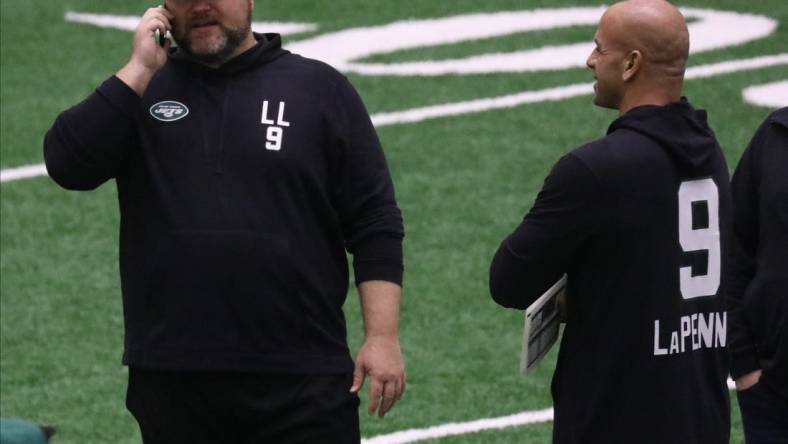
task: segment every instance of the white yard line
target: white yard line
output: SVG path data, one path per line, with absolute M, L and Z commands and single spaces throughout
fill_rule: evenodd
M 691 79 L 706 78 L 724 74 L 753 70 L 775 66 L 784 65 L 788 65 L 788 52 L 779 54 L 743 59 L 732 60 L 723 62 L 693 67 L 688 68 L 685 74 L 685 79 Z
M 788 106 L 788 79 L 785 80 L 752 86 L 745 89 L 742 94 L 745 101 L 756 105 L 777 108 Z
M 581 83 L 557 87 L 523 92 L 491 98 L 478 99 L 410 109 L 396 112 L 378 113 L 371 116 L 372 120 L 376 127 L 382 127 L 390 125 L 414 123 L 444 117 L 484 112 L 489 110 L 511 108 L 530 103 L 560 100 L 592 94 L 592 83 Z M 687 70 L 686 79 L 705 78 L 718 75 L 788 64 L 788 53 L 734 60 L 692 67 Z M 43 164 L 39 164 L 0 170 L 0 183 L 46 175 L 46 170 Z
M 510 108 L 533 102 L 554 101 L 592 94 L 593 88 L 591 83 L 582 83 L 534 91 L 529 91 L 496 97 L 416 108 L 399 112 L 379 113 L 372 116 L 373 122 L 377 127 L 389 125 L 418 122 L 441 117 L 482 112 L 494 109 Z M 718 75 L 763 68 L 780 65 L 788 65 L 788 53 L 734 60 L 688 68 L 685 78 L 690 79 L 704 78 Z
M 605 10 L 605 5 L 586 7 L 549 8 L 465 14 L 443 17 L 402 20 L 379 25 L 348 28 L 288 43 L 288 49 L 301 55 L 323 61 L 341 71 L 366 75 L 433 76 L 452 74 L 479 74 L 497 72 L 530 72 L 585 67 L 585 60 L 594 47 L 592 42 L 560 44 L 509 52 L 495 52 L 451 59 L 375 63 L 362 61 L 367 57 L 410 49 L 440 45 L 455 44 L 487 38 L 500 37 L 524 32 L 549 30 L 581 25 L 595 25 Z M 779 25 L 776 20 L 766 16 L 710 9 L 682 8 L 682 12 L 686 17 L 694 19 L 688 26 L 690 38 L 690 53 L 696 53 L 735 46 L 770 36 Z M 66 12 L 65 19 L 72 22 L 133 31 L 141 18 L 135 16 L 71 12 Z M 278 32 L 284 34 L 297 34 L 318 30 L 317 24 L 294 22 L 254 22 L 251 27 L 258 32 Z
M 414 123 L 441 117 L 477 113 L 496 109 L 511 108 L 530 103 L 561 100 L 593 93 L 593 83 L 583 83 L 532 91 L 528 91 L 509 95 L 423 107 L 398 112 L 384 113 L 379 113 L 372 116 L 372 120 L 376 127 L 380 127 L 395 124 Z
M 411 429 L 365 439 L 362 440 L 362 444 L 405 444 L 430 439 L 434 439 L 494 429 L 500 429 L 537 423 L 553 421 L 553 408 L 548 408 L 543 410 L 522 412 L 517 414 L 502 417 L 481 419 L 472 421 L 457 423 L 449 423 L 421 429 Z
M 466 14 L 444 17 L 402 20 L 384 24 L 344 29 L 289 43 L 287 48 L 296 53 L 325 62 L 341 71 L 365 75 L 420 76 L 437 76 L 451 74 L 478 74 L 498 72 L 527 72 L 557 70 L 583 67 L 594 46 L 592 42 L 558 44 L 509 52 L 497 51 L 450 59 L 401 61 L 376 63 L 363 60 L 367 57 L 411 49 L 441 45 L 454 44 L 527 32 L 596 25 L 607 7 L 601 5 L 588 7 L 546 8 Z M 693 21 L 689 23 L 690 54 L 735 46 L 767 37 L 777 29 L 779 22 L 766 16 L 708 9 L 682 8 L 682 13 Z
M 128 31 L 135 31 L 141 17 L 129 15 L 124 16 L 118 15 L 85 13 L 68 11 L 63 18 L 68 22 L 87 24 L 93 25 L 99 27 L 118 29 Z M 268 32 L 279 33 L 283 35 L 289 35 L 315 31 L 318 29 L 318 25 L 313 23 L 289 22 L 253 22 L 252 27 L 255 32 Z
M 46 168 L 44 164 L 37 164 L 33 165 L 30 165 L 5 169 L 0 170 L 0 183 L 41 176 L 43 176 L 47 174 Z
M 548 408 L 543 410 L 527 411 L 507 416 L 481 419 L 465 422 L 450 423 L 419 429 L 410 429 L 364 439 L 361 440 L 362 444 L 406 444 L 431 439 L 435 439 L 487 430 L 508 428 L 538 423 L 549 422 L 553 420 L 553 408 Z M 735 390 L 735 384 L 729 377 L 727 384 L 729 390 Z

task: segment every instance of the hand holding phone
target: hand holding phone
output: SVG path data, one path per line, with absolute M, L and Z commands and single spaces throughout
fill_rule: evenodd
M 159 46 L 164 47 L 168 40 L 172 46 L 173 42 L 172 37 L 170 31 L 166 31 L 166 32 L 162 34 L 161 30 L 157 28 L 154 32 L 154 39 Z
M 141 96 L 145 91 L 149 82 L 155 73 L 165 65 L 168 59 L 167 50 L 172 42 L 169 32 L 172 26 L 171 22 L 175 17 L 165 8 L 160 6 L 147 9 L 140 22 L 135 33 L 132 53 L 128 62 L 116 75 L 125 83 Z
M 171 21 L 174 17 L 165 6 L 157 6 L 147 10 L 142 18 L 135 34 L 135 40 L 132 58 L 135 58 L 148 67 L 158 68 L 166 62 L 166 51 L 162 51 L 161 48 L 168 49 L 172 42 L 172 38 L 169 31 L 172 26 Z M 153 44 L 150 43 L 152 38 Z
M 154 32 L 154 39 L 159 47 L 164 47 L 166 44 L 168 40 L 172 46 L 173 42 L 172 36 L 169 30 L 165 30 L 158 28 Z M 169 12 L 165 4 L 158 6 L 159 9 Z

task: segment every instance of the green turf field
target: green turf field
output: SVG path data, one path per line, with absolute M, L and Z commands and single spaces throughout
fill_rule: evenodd
M 369 437 L 408 429 L 508 415 L 550 407 L 549 385 L 555 354 L 555 349 L 532 377 L 518 375 L 522 314 L 497 307 L 489 298 L 487 287 L 488 264 L 498 244 L 527 211 L 552 164 L 569 149 L 603 135 L 616 113 L 592 107 L 590 95 L 379 128 L 406 223 L 406 279 L 400 332 L 408 371 L 408 393 L 385 420 L 362 416 L 362 436 Z M 139 443 L 137 427 L 124 405 L 126 370 L 121 365 L 122 319 L 117 257 L 118 216 L 114 183 L 89 193 L 65 192 L 45 177 L 2 183 L 0 257 L 0 413 L 58 425 L 57 443 Z M 125 0 L 3 0 L 1 4 L 0 165 L 3 169 L 42 162 L 41 143 L 44 134 L 60 111 L 78 102 L 126 62 L 131 45 L 131 32 L 66 22 L 65 11 L 139 16 L 150 3 Z M 380 25 L 408 18 L 436 18 L 468 13 L 601 5 L 587 0 L 387 1 L 379 0 L 289 1 L 257 1 L 255 20 L 318 23 L 318 31 L 284 38 L 286 43 L 352 27 Z M 574 68 L 556 71 L 401 77 L 348 74 L 373 114 L 593 81 L 588 69 Z M 788 64 L 687 81 L 685 93 L 696 106 L 707 109 L 731 169 L 769 108 L 744 103 L 741 91 L 748 86 L 788 79 Z M 451 58 L 592 40 L 595 26 L 585 25 L 372 55 L 367 61 L 381 63 Z M 680 5 L 767 15 L 780 24 L 770 36 L 744 44 L 695 54 L 689 59 L 692 66 L 788 52 L 788 4 L 783 0 L 688 0 Z M 440 443 L 550 442 L 550 422 L 443 438 Z M 361 330 L 357 295 L 350 293 L 346 307 L 352 349 L 359 345 Z M 742 442 L 738 410 L 733 409 L 733 442 Z

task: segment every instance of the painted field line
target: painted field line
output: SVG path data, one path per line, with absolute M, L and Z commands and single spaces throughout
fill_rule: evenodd
M 422 429 L 411 429 L 361 440 L 363 444 L 405 444 L 429 439 L 433 439 L 476 432 L 493 429 L 500 429 L 537 423 L 553 421 L 553 407 L 544 410 L 528 411 L 512 415 L 494 418 L 489 418 L 459 423 L 449 423 Z
M 416 108 L 404 111 L 387 113 L 379 113 L 372 116 L 373 124 L 377 127 L 387 126 L 395 124 L 414 123 L 442 117 L 484 112 L 495 109 L 513 108 L 525 104 L 561 100 L 593 93 L 593 83 L 583 83 L 557 87 L 502 96 Z
M 373 437 L 362 439 L 361 444 L 406 444 L 425 440 L 478 432 L 486 430 L 499 429 L 552 421 L 554 414 L 553 407 L 544 410 L 526 411 L 512 415 L 500 417 L 479 419 L 467 422 L 451 423 L 420 429 L 411 429 Z M 735 390 L 735 382 L 729 378 L 726 383 L 729 390 Z
M 389 125 L 413 123 L 444 117 L 484 112 L 489 110 L 511 108 L 526 104 L 561 100 L 591 94 L 593 90 L 593 83 L 581 83 L 533 91 L 528 91 L 509 95 L 416 108 L 403 111 L 373 114 L 371 118 L 376 127 L 384 127 Z M 728 61 L 689 68 L 686 73 L 686 79 L 694 79 L 788 64 L 788 53 Z M 39 164 L 0 170 L 0 183 L 46 175 L 46 170 L 43 164 Z
M 740 59 L 693 67 L 688 68 L 685 74 L 685 79 L 691 79 L 706 78 L 719 75 L 782 65 L 788 65 L 788 53 L 783 53 L 774 55 L 762 56 L 745 59 Z
M 87 24 L 105 28 L 119 29 L 134 32 L 140 21 L 141 17 L 129 15 L 124 16 L 119 15 L 84 13 L 79 12 L 67 11 L 64 16 L 65 21 L 69 22 Z M 290 35 L 314 31 L 318 29 L 318 25 L 313 23 L 289 22 L 252 22 L 252 28 L 254 32 L 270 32 L 279 33 L 283 35 Z
M 762 106 L 777 108 L 788 106 L 788 78 L 786 80 L 751 86 L 745 89 L 742 93 L 743 99 L 747 102 Z
M 30 165 L 0 170 L 0 183 L 41 176 L 43 176 L 47 174 L 46 168 L 44 164 L 36 164 L 34 165 Z
M 399 112 L 379 113 L 372 116 L 373 122 L 378 127 L 396 124 L 414 123 L 441 117 L 483 112 L 495 109 L 513 108 L 524 104 L 567 99 L 592 94 L 593 90 L 593 83 L 582 83 L 534 91 L 529 91 L 491 98 L 480 99 L 416 108 Z M 685 77 L 689 80 L 780 65 L 788 65 L 788 53 L 734 60 L 688 68 Z

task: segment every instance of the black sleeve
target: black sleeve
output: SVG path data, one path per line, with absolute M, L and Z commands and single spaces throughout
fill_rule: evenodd
M 490 291 L 493 299 L 500 305 L 511 308 L 525 309 L 565 273 L 572 258 L 579 246 L 595 230 L 600 210 L 601 188 L 595 176 L 576 156 L 570 154 L 560 159 L 546 179 L 533 207 L 515 231 L 503 240 L 493 259 L 490 271 Z
M 381 145 L 370 118 L 359 95 L 344 76 L 336 86 L 335 96 L 339 125 L 339 141 L 342 155 L 339 168 L 339 177 L 336 194 L 346 247 L 353 255 L 353 262 L 356 284 L 371 280 L 384 280 L 402 285 L 403 275 L 403 260 L 402 243 L 404 231 L 401 213 L 396 203 L 393 185 Z
M 44 156 L 47 170 L 52 179 L 64 188 L 76 190 L 91 190 L 117 175 L 129 153 L 137 143 L 137 137 L 135 120 L 141 101 L 138 95 L 118 78 L 114 76 L 107 80 L 82 102 L 60 114 L 46 135 L 44 141 Z
M 734 379 L 760 368 L 757 350 L 743 315 L 743 301 L 746 290 L 755 275 L 759 228 L 759 193 L 756 181 L 759 176 L 755 170 L 757 164 L 753 160 L 756 148 L 764 142 L 766 126 L 762 126 L 755 135 L 739 161 L 732 179 L 731 187 L 733 206 L 733 237 L 728 255 L 728 278 L 726 296 L 729 326 L 729 339 L 728 348 L 731 355 L 731 375 Z

